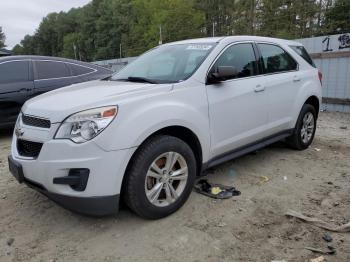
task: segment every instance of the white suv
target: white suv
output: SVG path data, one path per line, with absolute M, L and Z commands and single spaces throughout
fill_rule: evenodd
M 10 171 L 20 182 L 24 182 L 66 208 L 85 214 L 104 215 L 117 212 L 121 197 L 134 212 L 143 217 L 153 219 L 164 217 L 174 212 L 182 206 L 189 196 L 196 178 L 202 174 L 204 170 L 282 139 L 286 139 L 289 145 L 299 150 L 306 149 L 311 143 L 315 134 L 317 118 L 321 101 L 321 75 L 300 43 L 285 40 L 250 36 L 234 36 L 230 37 L 195 39 L 161 45 L 144 54 L 120 72 L 109 79 L 74 85 L 39 96 L 26 102 L 17 121 L 12 143 L 12 154 L 9 158 Z

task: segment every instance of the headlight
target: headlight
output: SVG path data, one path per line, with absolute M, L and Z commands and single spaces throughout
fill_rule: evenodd
M 102 132 L 113 120 L 116 116 L 118 112 L 118 106 L 111 106 L 107 107 L 104 107 L 92 109 L 84 111 L 74 114 L 65 119 L 59 128 L 55 136 L 56 139 L 69 139 L 76 143 L 83 143 L 92 139 Z

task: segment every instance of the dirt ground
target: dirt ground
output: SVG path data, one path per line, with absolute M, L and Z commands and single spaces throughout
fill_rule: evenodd
M 145 221 L 124 208 L 117 216 L 101 218 L 91 218 L 78 215 L 65 210 L 46 198 L 23 185 L 19 185 L 8 172 L 7 159 L 10 149 L 11 136 L 8 131 L 0 133 L 0 261 L 269 261 L 275 260 L 288 261 L 307 261 L 320 255 L 304 249 L 307 247 L 327 248 L 327 244 L 322 238 L 326 231 L 283 215 L 290 209 L 339 225 L 350 221 L 350 114 L 332 113 L 321 113 L 315 140 L 310 148 L 301 152 L 289 149 L 282 143 L 275 144 L 256 153 L 245 156 L 215 168 L 209 176 L 210 180 L 228 185 L 234 185 L 242 192 L 241 196 L 225 200 L 215 200 L 193 192 L 184 207 L 169 217 L 156 221 Z M 325 255 L 326 261 L 350 261 L 350 233 L 329 233 L 333 239 L 332 245 L 336 248 L 336 255 Z

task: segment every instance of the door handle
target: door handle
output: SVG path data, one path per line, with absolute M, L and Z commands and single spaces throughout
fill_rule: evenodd
M 293 81 L 294 82 L 300 82 L 301 80 L 301 78 L 297 76 L 294 76 Z
M 265 90 L 265 87 L 262 85 L 257 85 L 254 90 L 256 92 L 261 92 Z

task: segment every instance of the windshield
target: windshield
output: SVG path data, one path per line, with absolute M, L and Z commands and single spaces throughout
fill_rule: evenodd
M 111 80 L 128 81 L 140 82 L 159 83 L 170 83 L 179 82 L 185 80 L 191 76 L 201 64 L 214 47 L 216 43 L 201 43 L 199 44 L 180 44 L 160 46 L 146 53 L 119 72 L 112 76 Z

